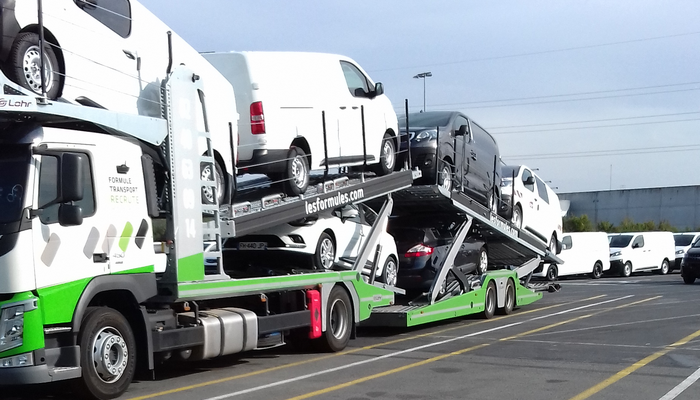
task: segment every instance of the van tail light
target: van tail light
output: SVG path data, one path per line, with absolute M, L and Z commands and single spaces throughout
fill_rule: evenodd
M 256 134 L 265 134 L 265 123 L 262 102 L 251 102 L 250 109 L 250 113 L 251 133 L 255 135 Z
M 409 258 L 414 257 L 419 257 L 423 256 L 430 255 L 432 254 L 434 250 L 433 247 L 427 246 L 423 244 L 419 244 L 412 247 L 405 253 L 405 257 Z
M 306 292 L 307 298 L 308 310 L 310 311 L 311 325 L 308 338 L 312 339 L 319 338 L 322 334 L 322 326 L 321 303 L 321 298 L 319 290 L 309 290 Z

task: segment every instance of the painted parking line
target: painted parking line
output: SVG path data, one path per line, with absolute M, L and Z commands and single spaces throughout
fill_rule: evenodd
M 448 339 L 419 346 L 363 360 L 333 368 L 328 369 L 287 379 L 234 392 L 206 399 L 207 400 L 220 400 L 242 395 L 311 378 L 370 363 L 433 347 L 460 340 L 521 325 L 530 322 L 546 318 L 573 312 L 603 304 L 624 300 L 633 297 L 633 295 L 626 296 L 573 308 L 554 313 L 504 325 Z
M 493 343 L 486 343 L 431 358 L 400 367 L 391 370 L 368 376 L 351 381 L 291 398 L 287 400 L 301 400 L 317 396 L 375 379 L 416 367 L 424 365 L 444 359 L 453 356 L 463 354 L 470 351 L 486 347 L 493 344 Z M 661 296 L 656 296 L 605 310 L 573 318 L 548 325 L 508 337 L 500 339 L 495 343 L 512 340 L 569 323 L 577 321 L 597 315 L 601 313 L 623 308 L 653 300 Z M 220 397 L 214 399 L 219 400 L 226 397 Z M 565 312 L 561 312 L 551 315 L 561 314 Z
M 247 373 L 222 378 L 185 386 L 127 399 L 130 400 L 145 400 L 213 385 L 235 380 L 254 376 L 324 360 L 375 348 L 430 336 L 435 336 L 446 332 L 473 326 L 489 322 L 497 322 L 505 319 L 565 306 L 607 297 L 607 295 L 599 295 L 564 303 L 551 305 L 499 317 L 495 319 L 485 320 L 464 324 L 443 329 L 410 336 L 340 352 L 329 355 L 317 357 L 283 365 L 254 371 Z
M 687 343 L 700 335 L 700 330 L 695 332 L 672 344 L 663 349 L 652 354 L 624 369 L 607 379 L 579 394 L 571 398 L 570 400 L 583 400 L 588 398 L 620 380 L 657 359 L 675 349 Z
M 672 400 L 674 399 L 694 383 L 700 378 L 700 368 L 697 370 L 682 382 L 667 393 L 662 397 L 658 400 Z

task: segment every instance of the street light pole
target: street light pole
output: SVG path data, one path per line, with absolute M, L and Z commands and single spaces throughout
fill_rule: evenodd
M 433 73 L 429 72 L 423 72 L 418 74 L 413 77 L 415 79 L 423 79 L 423 112 L 427 111 L 426 110 L 426 85 L 425 81 L 427 77 L 431 77 Z

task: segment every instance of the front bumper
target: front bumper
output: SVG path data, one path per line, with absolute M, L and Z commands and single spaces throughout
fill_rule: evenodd
M 413 168 L 418 167 L 422 173 L 422 178 L 416 181 L 418 184 L 434 184 L 436 181 L 436 152 L 434 147 L 411 147 L 411 167 Z

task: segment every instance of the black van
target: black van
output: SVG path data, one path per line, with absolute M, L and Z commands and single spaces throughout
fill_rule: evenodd
M 406 116 L 400 116 L 399 121 L 402 138 L 402 150 L 407 151 L 406 130 L 410 141 L 411 168 L 417 167 L 422 171 L 423 177 L 414 183 L 421 185 L 437 184 L 447 190 L 461 190 L 495 212 L 500 201 L 500 153 L 495 139 L 485 130 L 464 114 L 454 111 L 428 111 L 430 112 L 408 113 L 408 131 L 406 127 Z

